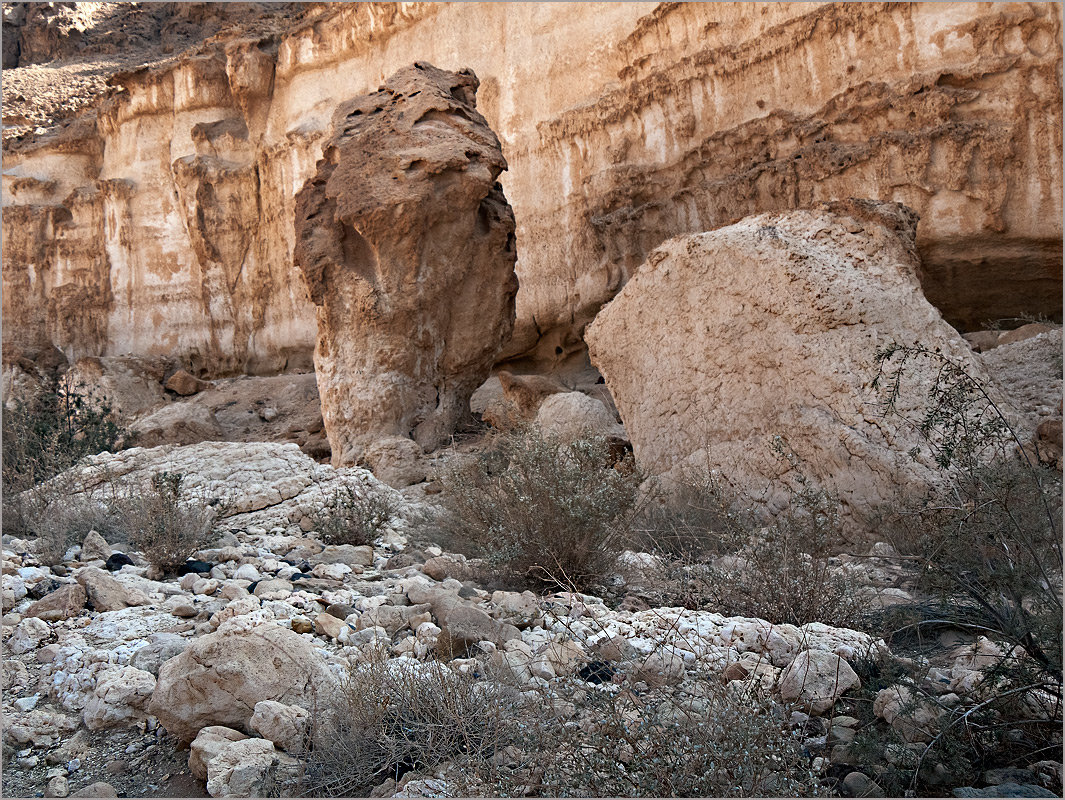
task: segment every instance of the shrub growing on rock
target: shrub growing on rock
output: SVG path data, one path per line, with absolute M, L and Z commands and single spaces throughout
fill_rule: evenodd
M 205 504 L 183 500 L 181 489 L 183 476 L 174 473 L 162 472 L 151 477 L 150 485 L 139 494 L 119 499 L 112 504 L 110 511 L 112 519 L 110 527 L 133 548 L 142 552 L 150 562 L 164 572 L 172 572 L 180 566 L 196 551 L 209 543 L 215 518 L 214 512 Z
M 395 504 L 383 493 L 364 490 L 361 494 L 348 485 L 336 491 L 329 501 L 316 515 L 315 528 L 320 538 L 328 545 L 352 545 L 359 546 L 371 544 L 383 526 L 387 524 L 396 513 Z
M 906 776 L 910 789 L 923 785 L 935 763 L 948 763 L 950 774 L 971 779 L 990 766 L 1018 766 L 1050 758 L 1060 760 L 1062 751 L 1062 620 L 1061 477 L 1057 471 L 1040 467 L 995 400 L 991 390 L 942 353 L 917 346 L 890 345 L 877 354 L 882 370 L 875 383 L 884 391 L 884 412 L 921 431 L 927 449 L 942 469 L 941 480 L 922 497 L 912 498 L 885 522 L 897 551 L 916 568 L 917 587 L 924 596 L 920 603 L 894 607 L 886 622 L 886 636 L 901 644 L 916 644 L 945 628 L 981 636 L 982 655 L 972 657 L 973 671 L 956 661 L 951 670 L 954 688 L 962 699 L 943 712 L 934 734 Z M 901 375 L 919 360 L 937 366 L 939 379 L 928 388 L 927 413 L 917 420 L 901 416 L 896 403 Z M 916 692 L 922 686 L 923 673 L 910 677 Z
M 593 437 L 567 441 L 543 435 L 535 427 L 500 435 L 494 447 L 476 460 L 445 475 L 446 528 L 455 535 L 470 540 L 482 550 L 488 575 L 500 583 L 538 589 L 546 588 L 587 589 L 601 579 L 623 549 L 642 506 L 640 486 L 643 477 L 629 455 L 617 464 L 605 437 Z

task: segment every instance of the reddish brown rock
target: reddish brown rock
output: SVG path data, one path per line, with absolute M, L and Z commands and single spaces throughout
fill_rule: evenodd
M 470 71 L 446 72 L 420 62 L 393 75 L 379 91 L 340 106 L 316 173 L 297 196 L 295 255 L 317 309 L 318 329 L 315 364 L 325 426 L 335 466 L 355 463 L 373 440 L 387 436 L 409 436 L 428 450 L 443 444 L 469 412 L 469 396 L 483 381 L 514 323 L 515 263 L 514 217 L 497 179 L 506 166 L 498 139 L 475 107 L 478 78 Z
M 184 370 L 178 370 L 166 381 L 165 388 L 179 395 L 186 396 L 195 394 L 203 390 L 208 384 L 198 379 Z

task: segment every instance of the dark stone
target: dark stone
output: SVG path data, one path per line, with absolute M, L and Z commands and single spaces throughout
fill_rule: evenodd
M 35 600 L 39 600 L 51 593 L 64 584 L 52 579 L 38 581 L 37 583 L 27 587 L 27 595 Z
M 334 603 L 327 607 L 326 612 L 337 619 L 344 620 L 349 616 L 355 612 L 354 607 L 346 604 Z
M 134 563 L 132 559 L 123 553 L 117 552 L 111 555 L 107 560 L 105 564 L 106 569 L 112 572 L 120 570 L 124 565 L 133 565 Z
M 189 573 L 204 574 L 209 573 L 214 565 L 207 562 L 196 560 L 187 560 L 177 571 L 177 575 L 182 576 Z
M 616 671 L 609 663 L 603 661 L 595 660 L 585 665 L 579 670 L 578 674 L 581 679 L 586 682 L 594 685 L 598 685 L 609 682 L 612 678 Z

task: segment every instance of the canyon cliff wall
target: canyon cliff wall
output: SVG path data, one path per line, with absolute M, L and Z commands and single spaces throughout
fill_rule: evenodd
M 389 74 L 420 59 L 447 70 L 473 68 L 482 81 L 477 105 L 499 137 L 510 169 L 501 178 L 517 219 L 517 324 L 503 357 L 548 369 L 584 350 L 583 329 L 653 249 L 672 236 L 714 229 L 747 215 L 853 196 L 903 202 L 921 215 L 918 237 L 924 292 L 952 323 L 965 327 L 995 317 L 1061 313 L 1062 125 L 1061 9 L 1057 4 L 654 4 L 378 4 L 324 5 L 316 16 L 269 33 L 221 34 L 161 66 L 118 73 L 99 102 L 56 127 L 4 141 L 3 298 L 5 354 L 57 345 L 70 356 L 124 354 L 176 356 L 201 376 L 311 367 L 316 314 L 293 258 L 295 194 L 313 174 L 338 104 L 376 89 Z

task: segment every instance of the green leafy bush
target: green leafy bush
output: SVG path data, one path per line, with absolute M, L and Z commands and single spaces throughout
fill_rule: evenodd
M 84 386 L 74 386 L 62 380 L 55 380 L 39 394 L 29 399 L 18 400 L 2 410 L 3 493 L 7 499 L 40 483 L 73 466 L 83 456 L 115 450 L 125 432 L 115 423 L 109 404 L 94 399 Z

